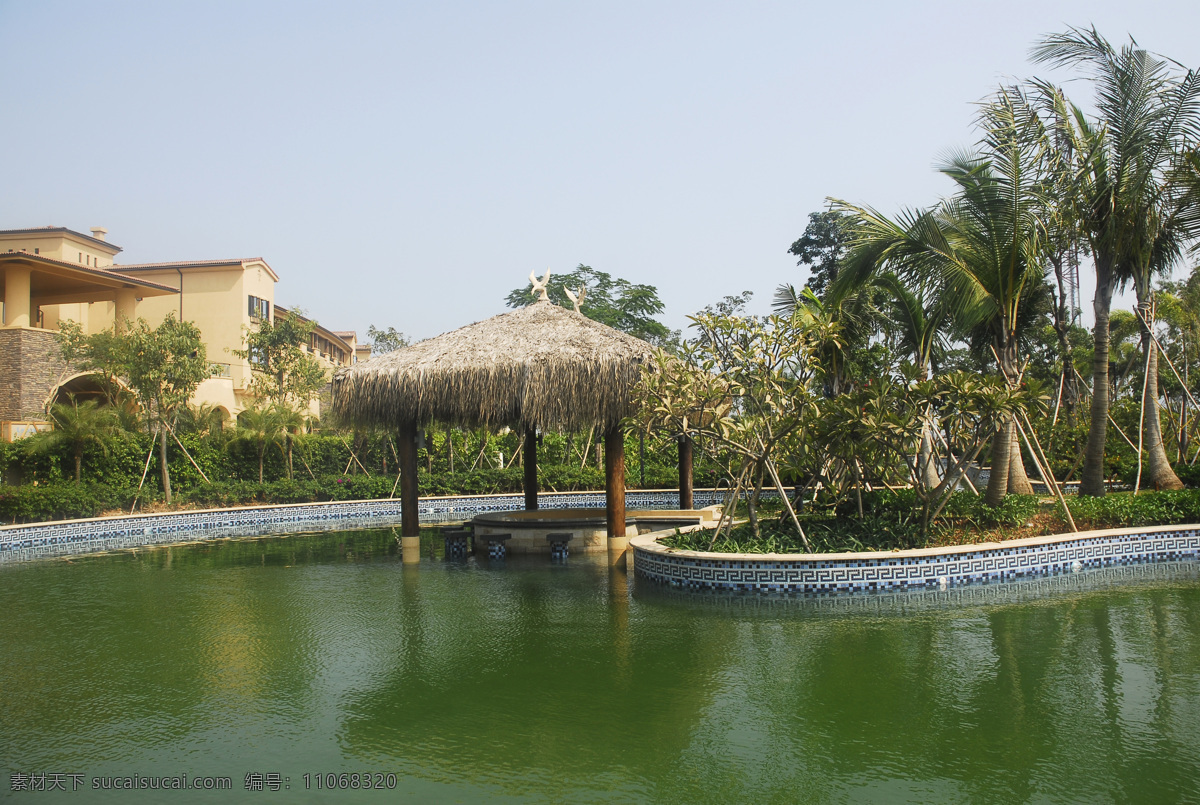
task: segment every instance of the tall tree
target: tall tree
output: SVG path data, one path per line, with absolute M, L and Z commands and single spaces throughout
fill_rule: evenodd
M 853 249 L 846 259 L 848 270 L 859 271 L 861 265 L 889 265 L 901 276 L 918 280 L 937 277 L 952 303 L 953 315 L 963 328 L 986 324 L 991 332 L 1001 374 L 1013 385 L 1021 372 L 1018 357 L 1018 321 L 1028 285 L 1044 280 L 1044 214 L 1045 138 L 1039 119 L 1020 89 L 1003 89 L 980 113 L 984 132 L 979 152 L 954 155 L 940 168 L 956 185 L 956 194 L 931 211 L 907 212 L 894 221 L 870 209 L 837 202 L 839 210 L 858 216 Z M 995 438 L 987 499 L 988 505 L 998 505 L 1007 492 L 1016 424 L 1010 416 Z
M 850 240 L 849 224 L 852 219 L 840 209 L 809 213 L 809 221 L 801 237 L 794 242 L 788 252 L 798 257 L 798 265 L 808 267 L 811 276 L 806 284 L 818 298 L 824 300 L 827 289 L 836 281 L 841 263 Z
M 1163 215 L 1164 184 L 1188 144 L 1194 145 L 1200 126 L 1200 81 L 1193 70 L 1180 78 L 1167 63 L 1131 41 L 1117 50 L 1094 29 L 1071 28 L 1064 33 L 1047 36 L 1031 52 L 1035 62 L 1082 69 L 1093 80 L 1098 120 L 1092 121 L 1077 106 L 1069 105 L 1058 88 L 1039 82 L 1056 107 L 1055 117 L 1071 150 L 1073 184 L 1069 204 L 1087 238 L 1096 272 L 1093 384 L 1089 434 L 1080 489 L 1082 495 L 1104 495 L 1104 458 L 1109 402 L 1109 321 L 1113 288 L 1131 280 L 1138 287 L 1140 277 L 1165 267 Z M 1152 479 L 1161 485 L 1171 485 L 1172 474 L 1159 438 L 1151 434 Z
M 187 404 L 201 382 L 212 374 L 198 328 L 192 322 L 176 320 L 173 314 L 168 314 L 161 324 L 153 329 L 141 318 L 121 337 L 123 345 L 123 373 L 136 396 L 143 413 L 159 437 L 161 478 L 165 500 L 170 504 L 172 496 L 168 462 L 168 432 L 177 411 Z
M 392 327 L 385 329 L 379 328 L 369 324 L 367 334 L 372 340 L 372 355 L 378 355 L 388 353 L 409 345 L 411 341 L 408 336 Z
M 678 343 L 680 332 L 671 330 L 655 318 L 666 310 L 655 286 L 633 283 L 581 264 L 574 271 L 559 275 L 552 273 L 546 289 L 551 302 L 572 309 L 573 304 L 567 295 L 568 289 L 577 296 L 582 287 L 587 290 L 579 309 L 583 315 L 663 348 L 674 349 Z M 537 301 L 531 285 L 510 291 L 505 303 L 512 308 L 524 307 Z
M 255 370 L 251 385 L 252 389 L 271 404 L 280 404 L 302 412 L 308 409 L 311 402 L 330 379 L 318 361 L 303 349 L 316 325 L 316 321 L 307 321 L 292 310 L 276 320 L 263 319 L 247 335 L 247 349 L 233 351 L 239 358 L 248 358 Z

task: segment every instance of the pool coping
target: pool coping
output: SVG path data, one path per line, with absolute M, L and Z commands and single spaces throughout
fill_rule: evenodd
M 1182 524 L 1097 530 L 937 548 L 830 554 L 740 554 L 679 550 L 659 544 L 658 540 L 675 533 L 674 529 L 635 536 L 630 539 L 631 563 L 636 575 L 666 585 L 693 589 L 814 595 L 945 587 L 1011 580 L 1027 576 L 1077 572 L 1089 568 L 1141 562 L 1191 560 L 1200 559 L 1200 524 Z M 688 527 L 679 531 L 694 531 L 701 527 Z
M 0 526 L 0 564 L 160 545 L 228 538 L 395 525 L 401 522 L 401 502 L 398 498 L 282 504 L 135 514 Z M 432 525 L 467 518 L 486 511 L 508 511 L 524 509 L 523 493 L 496 494 L 423 497 L 419 499 L 420 521 Z M 604 491 L 549 492 L 538 495 L 540 508 L 604 507 Z M 626 503 L 631 508 L 653 508 L 678 499 L 678 490 L 627 490 Z M 695 504 L 699 508 L 724 495 L 709 489 L 694 490 Z

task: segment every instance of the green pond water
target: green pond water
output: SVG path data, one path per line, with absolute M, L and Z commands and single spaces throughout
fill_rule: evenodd
M 1154 565 L 1023 583 L 927 593 L 806 600 L 679 593 L 632 579 L 597 559 L 443 562 L 431 533 L 420 565 L 402 565 L 391 529 L 211 543 L 0 567 L 0 796 L 27 802 L 357 802 L 1200 802 L 1200 577 L 1197 564 Z M 230 791 L 96 790 L 111 777 L 230 777 Z M 68 790 L 22 793 L 23 775 L 50 775 Z

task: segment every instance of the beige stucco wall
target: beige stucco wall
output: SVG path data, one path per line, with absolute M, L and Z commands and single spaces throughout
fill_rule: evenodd
M 182 296 L 147 298 L 138 304 L 138 315 L 153 324 L 161 321 L 169 314 L 173 314 L 193 323 L 200 329 L 210 363 L 229 364 L 229 378 L 206 382 L 203 393 L 198 392 L 196 401 L 225 407 L 234 415 L 247 405 L 241 400 L 249 387 L 252 375 L 249 360 L 235 356 L 233 351 L 245 349 L 245 334 L 253 325 L 248 310 L 248 297 L 252 295 L 273 302 L 275 280 L 258 262 L 244 265 L 183 268 Z M 148 271 L 137 271 L 137 278 L 175 287 L 180 286 L 180 274 L 172 267 Z
M 69 233 L 49 232 L 45 234 L 0 234 L 0 252 L 22 251 L 88 267 L 107 267 L 112 265 L 114 255 L 121 250 L 114 248 L 106 248 L 81 238 L 74 237 Z

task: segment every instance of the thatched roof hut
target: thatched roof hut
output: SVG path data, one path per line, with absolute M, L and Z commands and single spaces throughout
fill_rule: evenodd
M 630 390 L 654 349 L 648 343 L 545 300 L 339 370 L 334 379 L 332 407 L 336 417 L 358 424 L 394 427 L 408 423 L 423 425 L 435 420 L 453 425 L 549 429 L 610 428 L 631 412 Z
M 625 542 L 624 446 L 618 423 L 632 412 L 631 389 L 654 350 L 650 344 L 547 301 L 544 297 L 530 306 L 494 317 L 341 370 L 334 376 L 332 408 L 335 417 L 359 425 L 387 427 L 399 431 L 403 536 L 414 539 L 417 533 L 416 436 L 418 428 L 432 421 L 464 426 L 512 427 L 524 433 L 525 496 L 527 509 L 537 509 L 536 429 L 573 429 L 596 426 L 604 433 L 606 473 L 606 506 L 610 549 Z

